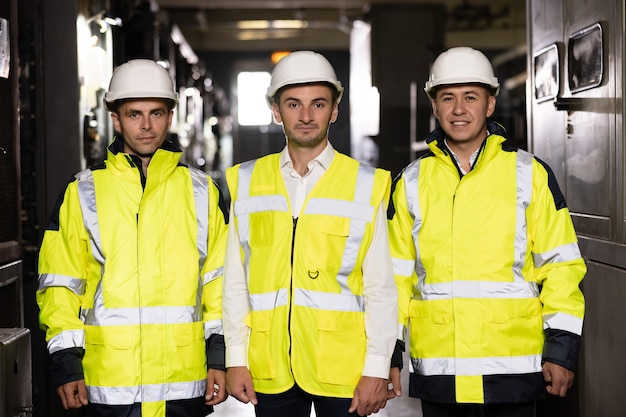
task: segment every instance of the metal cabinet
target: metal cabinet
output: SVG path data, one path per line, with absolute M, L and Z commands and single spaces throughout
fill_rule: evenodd
M 31 381 L 30 332 L 25 328 L 0 328 L 0 417 L 25 417 L 32 416 L 32 396 Z

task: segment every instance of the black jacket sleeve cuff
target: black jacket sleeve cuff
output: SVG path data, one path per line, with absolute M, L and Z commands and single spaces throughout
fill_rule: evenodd
M 391 368 L 397 367 L 401 370 L 403 367 L 403 358 L 402 353 L 404 352 L 405 348 L 405 344 L 404 342 L 400 340 L 396 340 L 396 344 L 391 359 Z
M 54 387 L 58 387 L 70 382 L 84 379 L 84 375 L 82 361 L 85 352 L 83 348 L 75 347 L 54 352 L 50 356 L 50 368 L 51 380 Z
M 225 363 L 225 346 L 224 339 L 223 335 L 213 334 L 206 341 L 207 368 L 212 369 L 226 370 Z
M 543 352 L 542 363 L 548 361 L 562 366 L 570 370 L 575 371 L 577 367 L 578 359 L 578 355 L 581 343 L 581 336 L 566 331 L 557 329 L 547 329 L 544 331 L 545 337 Z

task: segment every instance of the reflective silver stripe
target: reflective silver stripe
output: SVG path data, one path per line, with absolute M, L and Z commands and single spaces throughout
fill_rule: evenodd
M 54 274 L 40 274 L 38 280 L 38 290 L 41 291 L 46 289 L 50 287 L 66 287 L 71 290 L 78 295 L 83 295 L 85 290 L 85 285 L 86 283 L 84 279 L 77 278 L 64 275 Z
M 208 176 L 203 172 L 193 168 L 189 168 L 193 188 L 196 213 L 196 221 L 198 229 L 197 234 L 197 247 L 199 254 L 199 271 L 202 271 L 208 252 L 208 231 L 209 205 Z M 198 279 L 202 286 L 203 279 Z
M 84 226 L 90 237 L 90 243 L 92 251 L 92 255 L 96 261 L 100 264 L 101 270 L 101 275 L 104 268 L 105 260 L 103 253 L 98 220 L 93 173 L 89 168 L 75 175 L 77 179 L 78 195 L 82 213 Z
M 577 242 L 563 245 L 544 253 L 536 254 L 538 253 L 533 253 L 533 258 L 536 269 L 537 268 L 544 266 L 548 264 L 566 262 L 579 259 L 582 257 Z
M 437 375 L 475 376 L 484 375 L 502 375 L 517 374 L 541 372 L 541 354 L 535 355 L 500 357 L 466 358 L 434 358 L 422 359 L 411 358 L 412 365 L 418 374 L 426 376 Z
M 346 201 L 324 198 L 311 198 L 306 207 L 304 213 L 309 214 L 319 214 L 345 217 L 358 220 L 365 222 L 371 222 L 374 214 L 374 207 L 356 202 Z
M 583 319 L 578 317 L 567 314 L 565 313 L 560 312 L 544 316 L 544 329 L 550 328 L 564 330 L 576 334 L 580 336 L 582 334 L 583 324 Z
M 413 219 L 412 236 L 415 248 L 416 259 L 414 267 L 417 274 L 418 280 L 417 287 L 424 286 L 426 273 L 425 268 L 421 260 L 420 251 L 418 240 L 418 236 L 422 225 L 422 217 L 420 208 L 418 188 L 419 186 L 419 176 L 421 159 L 417 159 L 406 167 L 403 174 L 403 179 L 405 187 L 405 191 L 408 210 Z
M 304 210 L 304 214 L 324 214 L 345 217 L 350 219 L 350 229 L 342 256 L 341 265 L 337 275 L 337 280 L 340 286 L 342 294 L 352 294 L 348 282 L 348 278 L 357 262 L 359 250 L 365 234 L 367 224 L 373 222 L 375 208 L 370 203 L 374 186 L 375 170 L 371 167 L 359 164 L 358 174 L 353 201 L 346 201 L 330 199 L 319 199 L 311 198 Z M 318 295 L 313 292 L 306 297 L 315 302 Z M 362 301 L 356 300 L 352 305 L 362 305 Z M 329 297 L 333 296 L 332 292 Z
M 96 307 L 89 309 L 90 308 L 82 309 L 81 314 L 86 325 L 102 326 L 117 325 L 161 324 L 166 324 L 187 323 L 201 320 L 201 316 L 198 308 L 191 306 L 161 307 L 110 308 L 104 308 L 101 302 L 101 298 L 98 297 Z
M 239 217 L 253 213 L 269 211 L 288 211 L 287 199 L 281 195 L 266 195 L 264 196 L 260 196 L 248 197 L 244 200 L 239 200 L 235 202 L 235 215 Z
M 288 304 L 288 294 L 287 289 L 283 288 L 276 291 L 257 294 L 250 294 L 250 307 L 252 311 L 258 311 L 271 310 L 276 307 L 283 306 Z
M 75 347 L 84 347 L 84 330 L 68 330 L 61 333 L 51 338 L 47 343 L 47 349 L 50 354 L 65 349 Z
M 314 291 L 297 288 L 294 295 L 294 305 L 304 306 L 317 309 L 326 310 L 358 312 L 364 312 L 364 297 L 352 294 L 342 293 L 343 294 Z
M 241 246 L 244 253 L 243 266 L 247 276 L 249 277 L 250 248 L 249 239 L 249 217 L 244 209 L 240 215 L 238 212 L 238 206 L 242 205 L 238 201 L 246 201 L 250 194 L 250 185 L 251 177 L 256 161 L 252 160 L 247 162 L 242 163 L 239 167 L 239 176 L 237 192 L 237 200 L 235 201 L 233 210 L 234 214 L 237 218 L 237 227 Z
M 411 260 L 403 259 L 394 257 L 392 260 L 392 266 L 394 274 L 404 276 L 411 276 L 415 268 L 415 261 Z
M 525 282 L 523 270 L 525 264 L 526 252 L 528 240 L 527 229 L 526 210 L 530 203 L 532 195 L 532 186 L 533 182 L 532 169 L 533 156 L 529 153 L 518 149 L 516 157 L 516 184 L 517 190 L 516 213 L 516 231 L 514 239 L 514 260 L 512 268 L 515 282 Z
M 207 272 L 204 275 L 203 284 L 205 285 L 223 275 L 223 266 L 220 266 L 220 267 Z
M 206 379 L 201 380 L 186 382 L 178 382 L 137 386 L 114 387 L 94 386 L 87 386 L 89 401 L 93 403 L 112 405 L 126 405 L 141 402 L 150 402 L 180 400 L 199 397 L 204 397 L 206 389 Z
M 220 320 L 212 320 L 214 321 L 205 322 L 204 325 L 204 329 L 205 339 L 207 339 L 212 335 L 214 334 L 223 335 L 223 330 L 222 321 Z
M 497 299 L 514 298 L 534 298 L 539 296 L 539 291 L 538 287 L 535 283 L 527 282 L 500 282 L 478 281 L 456 281 L 452 282 L 421 285 L 420 290 L 423 300 L 438 300 L 454 298 L 493 298 Z

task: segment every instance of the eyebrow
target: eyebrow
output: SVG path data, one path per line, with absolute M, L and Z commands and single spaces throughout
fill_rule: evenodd
M 124 113 L 140 113 L 144 112 L 142 110 L 130 107 L 124 110 Z M 162 111 L 166 112 L 168 110 L 164 107 L 157 107 L 147 110 L 148 114 L 149 113 L 156 111 Z
M 312 102 L 318 102 L 320 101 L 329 102 L 331 101 L 327 98 L 323 97 L 320 97 L 309 100 Z M 302 102 L 303 100 L 299 98 L 293 97 L 288 97 L 284 98 L 284 101 L 293 101 Z

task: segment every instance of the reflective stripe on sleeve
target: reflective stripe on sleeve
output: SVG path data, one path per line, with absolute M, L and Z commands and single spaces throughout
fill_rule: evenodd
M 47 343 L 47 348 L 49 353 L 51 354 L 61 350 L 76 347 L 84 348 L 84 330 L 68 330 L 61 333 L 51 338 Z
M 41 274 L 38 279 L 38 290 L 41 291 L 51 287 L 65 287 L 71 290 L 78 295 L 83 295 L 85 290 L 85 280 L 83 279 L 56 274 Z
M 569 332 L 580 336 L 582 334 L 583 324 L 583 319 L 578 317 L 567 314 L 565 313 L 560 312 L 548 315 L 544 315 L 544 329 L 550 328 L 568 331 Z
M 566 262 L 576 260 L 581 258 L 581 255 L 579 247 L 577 243 L 570 243 L 558 247 L 552 250 L 542 253 L 533 253 L 533 258 L 536 269 L 537 268 L 544 266 L 548 264 Z

